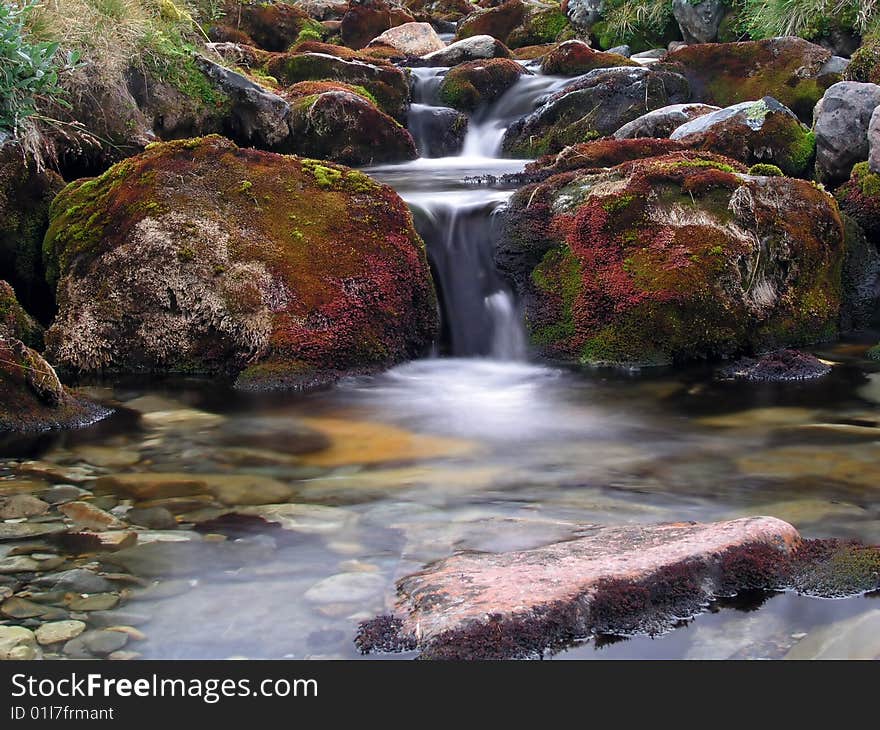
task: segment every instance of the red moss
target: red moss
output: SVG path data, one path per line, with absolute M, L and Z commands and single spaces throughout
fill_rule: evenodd
M 620 140 L 609 137 L 589 142 L 573 144 L 556 154 L 546 155 L 527 165 L 525 169 L 527 173 L 544 172 L 547 176 L 561 172 L 582 169 L 614 167 L 622 163 L 665 154 L 675 151 L 687 149 L 685 145 L 669 139 L 640 138 Z
M 860 225 L 867 235 L 875 239 L 880 238 L 880 175 L 871 172 L 867 162 L 856 164 L 853 169 L 850 180 L 839 187 L 834 193 L 842 211 Z

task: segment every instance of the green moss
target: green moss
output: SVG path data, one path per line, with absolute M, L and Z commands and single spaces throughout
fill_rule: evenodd
M 764 163 L 759 163 L 750 167 L 748 171 L 750 175 L 759 176 L 766 176 L 770 177 L 777 176 L 777 177 L 785 175 L 778 166 Z
M 871 172 L 868 162 L 862 162 L 856 164 L 853 169 L 851 177 L 857 183 L 862 195 L 869 197 L 874 197 L 880 195 L 880 175 Z
M 866 358 L 875 361 L 880 361 L 880 343 L 868 349 L 866 353 Z
M 229 103 L 229 98 L 210 81 L 196 64 L 195 57 L 198 48 L 182 38 L 177 29 L 172 28 L 166 31 L 156 29 L 145 38 L 142 62 L 145 68 L 155 78 L 171 85 L 186 97 L 196 101 L 207 107 L 223 107 Z

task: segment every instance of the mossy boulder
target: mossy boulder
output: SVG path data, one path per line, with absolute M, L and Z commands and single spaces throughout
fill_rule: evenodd
M 390 46 L 408 58 L 423 56 L 430 53 L 445 49 L 446 45 L 434 30 L 432 26 L 428 23 L 411 22 L 402 24 L 389 29 L 370 41 L 369 46 Z
M 360 49 L 365 47 L 375 38 L 390 28 L 407 23 L 414 22 L 415 18 L 408 12 L 401 8 L 393 6 L 383 0 L 353 0 L 341 21 L 340 34 L 343 43 L 353 49 Z
M 439 99 L 442 104 L 462 111 L 471 112 L 488 105 L 497 99 L 512 86 L 521 75 L 528 73 L 518 62 L 504 58 L 496 58 L 464 63 L 450 70 L 444 77 L 439 90 Z
M 680 47 L 666 55 L 662 60 L 681 72 L 690 82 L 694 101 L 725 107 L 739 103 L 771 96 L 792 110 L 804 123 L 811 123 L 814 107 L 829 86 L 841 80 L 841 75 L 825 68 L 832 56 L 829 50 L 799 38 L 786 37 L 755 41 L 690 45 Z
M 880 84 L 880 37 L 870 36 L 864 39 L 862 45 L 853 53 L 850 63 L 844 73 L 845 80 L 867 83 Z
M 54 369 L 34 350 L 28 347 L 0 325 L 0 433 L 40 431 L 61 428 L 74 428 L 90 424 L 108 414 L 107 410 L 71 392 L 62 385 Z
M 375 370 L 420 354 L 433 339 L 437 324 L 436 300 L 423 246 L 405 204 L 394 191 L 359 172 L 334 164 L 240 148 L 217 136 L 156 145 L 110 169 L 100 177 L 71 184 L 56 198 L 44 248 L 49 279 L 58 286 L 59 314 L 46 336 L 48 353 L 58 365 L 77 372 L 215 373 L 235 377 L 242 388 L 298 387 L 331 380 L 340 374 Z
M 685 145 L 668 139 L 660 138 L 617 139 L 611 138 L 605 138 L 594 141 L 576 144 L 565 148 L 557 154 L 544 156 L 526 166 L 525 172 L 535 179 L 546 178 L 559 173 L 576 170 L 610 168 L 626 162 L 658 156 L 687 149 Z
M 326 33 L 321 23 L 311 18 L 305 10 L 297 5 L 273 0 L 266 2 L 256 2 L 252 0 L 227 0 L 222 18 L 208 28 L 208 33 L 212 40 L 245 43 L 270 51 L 284 51 L 302 37 L 324 37 Z
M 853 168 L 850 179 L 835 191 L 835 197 L 839 204 L 841 211 L 848 215 L 861 227 L 872 240 L 880 242 L 880 175 L 871 171 L 868 162 L 857 163 Z
M 41 349 L 43 345 L 43 327 L 22 308 L 11 285 L 4 280 L 0 280 L 0 332 L 4 332 L 8 335 L 24 342 L 27 346 L 37 349 Z
M 757 101 L 742 103 L 704 115 L 675 129 L 669 137 L 694 149 L 705 150 L 731 157 L 747 165 L 763 162 L 777 165 L 784 174 L 795 177 L 807 176 L 811 170 L 816 146 L 814 133 L 797 119 L 792 111 L 771 97 L 766 97 Z
M 684 124 L 714 111 L 718 111 L 719 107 L 697 103 L 675 104 L 651 111 L 624 125 L 613 134 L 616 139 L 639 138 L 662 138 L 669 137 L 674 130 Z
M 297 154 L 358 166 L 411 160 L 417 157 L 416 146 L 410 133 L 395 120 L 381 111 L 363 95 L 345 90 L 331 90 L 298 98 L 291 105 L 289 150 Z
M 497 265 L 511 278 L 522 298 L 531 341 L 544 356 L 588 364 L 646 366 L 775 349 L 826 340 L 836 336 L 841 299 L 841 270 L 844 254 L 844 230 L 836 204 L 828 194 L 807 181 L 778 177 L 756 178 L 743 174 L 725 158 L 705 153 L 679 152 L 624 164 L 607 171 L 566 172 L 517 191 L 510 201 L 504 234 L 496 253 Z
M 543 57 L 541 69 L 545 75 L 578 76 L 598 68 L 603 68 L 627 66 L 638 66 L 639 64 L 622 55 L 593 50 L 586 42 L 578 40 L 568 40 L 556 46 Z
M 506 156 L 528 158 L 559 151 L 566 146 L 614 134 L 620 127 L 651 110 L 687 100 L 689 93 L 687 81 L 680 75 L 666 70 L 657 71 L 642 67 L 618 67 L 595 70 L 573 81 L 571 85 L 552 95 L 535 111 L 511 125 L 503 137 L 502 150 Z
M 33 162 L 28 163 L 16 146 L 8 144 L 0 148 L 0 273 L 14 288 L 20 300 L 42 320 L 49 321 L 54 310 L 54 294 L 45 282 L 41 252 L 42 240 L 48 225 L 49 206 L 57 193 L 64 187 L 64 182 L 58 174 L 48 170 L 37 170 Z
M 509 0 L 496 5 L 476 10 L 459 23 L 456 41 L 479 35 L 488 35 L 497 39 L 510 48 L 514 48 L 552 43 L 567 33 L 574 35 L 567 17 L 558 4 L 529 2 L 522 0 Z
M 431 22 L 457 23 L 474 10 L 474 6 L 467 0 L 404 0 L 403 6 L 418 19 L 430 18 Z
M 297 52 L 272 55 L 265 65 L 265 71 L 283 85 L 293 85 L 303 81 L 338 81 L 367 90 L 382 110 L 399 121 L 404 121 L 409 104 L 410 91 L 408 78 L 402 70 L 384 62 L 369 63 L 358 59 L 347 59 L 316 52 Z

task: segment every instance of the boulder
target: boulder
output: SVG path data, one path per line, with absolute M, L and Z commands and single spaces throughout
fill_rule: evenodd
M 115 166 L 98 178 L 72 183 L 57 198 L 45 244 L 48 274 L 58 287 L 59 313 L 45 339 L 54 361 L 77 372 L 205 372 L 237 376 L 240 387 L 294 387 L 331 379 L 341 373 L 371 371 L 419 354 L 433 339 L 436 326 L 436 302 L 422 242 L 414 231 L 408 209 L 392 190 L 361 173 L 333 164 L 238 148 L 225 138 L 214 137 L 160 144 Z
M 672 9 L 673 15 L 680 29 L 685 42 L 689 44 L 696 44 L 708 43 L 716 39 L 721 22 L 727 10 L 727 3 L 723 0 L 703 0 L 699 2 L 692 2 L 692 0 L 673 0 Z
M 384 0 L 352 0 L 349 4 L 349 9 L 341 19 L 340 35 L 344 44 L 353 49 L 360 49 L 365 47 L 375 38 L 390 28 L 405 24 L 414 22 L 415 18 L 405 10 L 392 6 Z
M 669 105 L 649 112 L 624 125 L 613 134 L 616 139 L 644 138 L 661 138 L 668 137 L 678 127 L 713 111 L 718 111 L 719 107 L 697 103 Z
M 344 0 L 298 0 L 298 6 L 312 18 L 319 21 L 336 20 L 340 20 L 348 10 L 348 3 Z
M 868 161 L 870 170 L 875 173 L 880 173 L 880 112 L 876 108 L 870 120 L 868 130 L 868 136 L 869 154 Z
M 291 106 L 289 150 L 301 155 L 352 165 L 364 165 L 411 160 L 418 156 L 411 134 L 395 120 L 381 111 L 372 103 L 358 94 L 342 90 L 334 90 L 298 97 Z
M 26 345 L 33 348 L 41 349 L 43 345 L 43 328 L 22 308 L 17 299 L 14 290 L 8 282 L 0 280 L 0 333 L 20 340 Z
M 65 428 L 75 428 L 91 424 L 108 414 L 108 410 L 74 394 L 62 385 L 54 369 L 36 352 L 0 329 L 0 432 L 26 432 Z
M 880 84 L 880 38 L 865 37 L 861 46 L 852 55 L 851 62 L 847 67 L 844 73 L 846 80 L 859 82 Z
M 707 153 L 679 152 L 624 164 L 610 170 L 566 172 L 516 192 L 509 203 L 505 230 L 495 254 L 499 268 L 511 279 L 520 294 L 531 341 L 544 356 L 587 364 L 645 366 L 801 345 L 830 339 L 837 334 L 844 244 L 844 227 L 832 198 L 810 182 L 783 177 L 748 176 L 733 161 Z
M 682 47 L 665 55 L 661 62 L 669 64 L 684 75 L 691 85 L 692 100 L 723 107 L 730 106 L 745 101 L 771 96 L 792 110 L 805 124 L 812 121 L 813 108 L 828 87 L 841 80 L 840 73 L 829 73 L 825 67 L 832 54 L 826 49 L 799 38 L 785 37 L 756 41 L 691 45 Z
M 436 27 L 440 27 L 448 23 L 454 24 L 450 32 L 454 32 L 454 25 L 473 11 L 475 6 L 468 0 L 404 0 L 404 7 L 418 19 L 432 23 Z
M 880 242 L 880 175 L 871 171 L 868 162 L 862 162 L 854 165 L 850 179 L 836 190 L 834 194 L 842 212 L 851 217 L 865 232 L 875 242 Z
M 245 43 L 270 51 L 284 51 L 296 41 L 304 30 L 310 30 L 316 34 L 321 34 L 321 24 L 310 18 L 306 10 L 298 5 L 285 2 L 239 2 L 239 0 L 226 0 L 223 14 L 219 21 L 208 27 L 208 34 L 211 40 Z
M 543 179 L 562 172 L 584 169 L 597 169 L 614 167 L 622 163 L 666 154 L 676 151 L 688 149 L 684 144 L 664 138 L 643 138 L 618 140 L 611 137 L 588 142 L 575 144 L 565 148 L 557 154 L 544 156 L 526 166 L 525 175 L 531 178 L 529 182 Z
M 562 7 L 570 21 L 577 29 L 583 32 L 588 32 L 592 26 L 601 19 L 604 4 L 604 0 L 563 0 Z
M 626 634 L 663 631 L 679 618 L 699 613 L 712 598 L 748 588 L 777 585 L 781 568 L 801 542 L 795 527 L 773 517 L 755 517 L 722 522 L 623 526 L 582 526 L 577 538 L 528 550 L 501 553 L 461 552 L 398 580 L 394 614 L 362 625 L 356 642 L 363 651 L 418 647 L 425 658 L 488 659 L 535 657 L 595 633 Z
M 828 89 L 815 108 L 813 127 L 816 139 L 816 178 L 824 184 L 835 186 L 849 179 L 853 166 L 857 163 L 868 159 L 869 148 L 868 139 L 868 130 L 873 112 L 880 104 L 880 86 L 875 84 L 845 81 L 834 84 Z
M 806 176 L 810 169 L 815 150 L 814 134 L 787 108 L 771 97 L 766 97 L 758 101 L 742 103 L 701 116 L 675 129 L 669 137 L 695 149 L 706 150 L 733 158 L 747 165 L 762 163 L 775 164 L 785 174 L 791 176 Z
M 426 66 L 445 67 L 451 67 L 470 61 L 494 58 L 509 58 L 511 54 L 508 48 L 500 41 L 488 35 L 477 35 L 454 42 L 445 48 L 423 56 Z
M 878 323 L 877 315 L 880 311 L 880 254 L 875 239 L 869 240 L 864 230 L 854 219 L 842 211 L 841 215 L 845 229 L 845 257 L 841 275 L 842 295 L 840 326 L 842 332 L 851 332 L 873 327 Z
M 467 115 L 451 108 L 422 105 L 412 105 L 408 125 L 423 157 L 448 157 L 457 155 L 462 150 L 469 123 Z
M 508 0 L 495 6 L 478 9 L 459 23 L 456 41 L 478 35 L 487 35 L 492 36 L 511 48 L 516 48 L 554 42 L 568 26 L 568 19 L 558 6 L 521 0 Z
M 441 104 L 461 111 L 472 112 L 481 107 L 485 107 L 495 101 L 514 84 L 521 75 L 529 73 L 521 64 L 507 58 L 497 58 L 468 62 L 455 67 L 444 76 L 438 92 Z
M 595 51 L 585 42 L 578 40 L 570 40 L 559 44 L 543 57 L 542 66 L 542 72 L 547 75 L 578 76 L 598 68 L 605 68 L 627 66 L 638 66 L 639 64 L 623 56 L 607 52 Z
M 791 349 L 784 349 L 755 358 L 749 357 L 740 359 L 735 363 L 722 369 L 719 374 L 722 379 L 741 380 L 755 382 L 786 382 L 811 380 L 827 376 L 831 371 L 831 366 L 811 354 Z
M 445 49 L 446 45 L 428 23 L 413 22 L 404 24 L 391 28 L 375 38 L 368 45 L 380 45 L 391 46 L 407 56 L 417 57 Z
M 551 95 L 538 109 L 511 125 L 506 132 L 502 144 L 504 154 L 511 157 L 531 157 L 558 151 L 567 145 L 613 134 L 622 126 L 651 110 L 687 100 L 689 94 L 687 82 L 680 74 L 641 67 L 618 67 L 594 70 L 575 80 L 561 91 Z

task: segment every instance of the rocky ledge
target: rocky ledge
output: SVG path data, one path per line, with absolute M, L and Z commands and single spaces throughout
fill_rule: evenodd
M 530 550 L 501 553 L 462 552 L 397 581 L 398 598 L 392 615 L 380 616 L 362 624 L 355 641 L 362 653 L 419 649 L 422 659 L 495 659 L 539 657 L 591 635 L 661 633 L 682 617 L 696 614 L 716 597 L 735 595 L 741 591 L 791 588 L 810 595 L 837 596 L 854 594 L 877 588 L 880 551 L 833 541 L 807 541 L 789 524 L 773 517 L 754 517 L 722 522 L 603 527 L 585 526 L 581 537 Z

